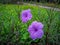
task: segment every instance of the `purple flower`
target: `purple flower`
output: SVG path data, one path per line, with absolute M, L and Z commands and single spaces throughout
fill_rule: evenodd
M 43 24 L 41 22 L 33 21 L 35 22 L 31 22 L 33 23 L 29 26 L 28 31 L 30 33 L 30 37 L 34 40 L 38 38 L 42 38 L 42 37 L 44 33 L 42 29 L 43 29 Z
M 29 20 L 31 20 L 32 16 L 30 9 L 22 11 L 21 15 L 21 19 L 23 23 L 25 23 Z

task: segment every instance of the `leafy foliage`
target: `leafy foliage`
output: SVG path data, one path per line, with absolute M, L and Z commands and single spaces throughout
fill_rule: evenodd
M 41 45 L 45 45 L 46 42 L 45 42 L 47 39 L 46 39 L 46 35 L 48 35 L 48 43 L 57 43 L 58 44 L 59 41 L 60 41 L 60 38 L 58 36 L 60 36 L 59 34 L 60 34 L 60 31 L 59 30 L 60 30 L 60 21 L 59 21 L 59 18 L 60 18 L 60 12 L 58 12 L 53 10 L 47 10 L 48 9 L 40 8 L 40 7 L 35 6 L 34 7 L 30 5 L 25 5 L 25 6 L 24 5 L 2 5 L 0 6 L 0 41 L 2 45 L 3 43 L 9 43 L 10 42 L 10 43 L 14 43 L 14 44 L 30 45 L 31 42 L 37 42 L 40 43 Z M 38 39 L 34 41 L 32 39 L 30 39 L 29 34 L 27 30 L 29 25 L 32 23 L 33 21 L 37 20 L 38 21 L 42 22 L 44 24 L 44 32 L 45 33 L 42 39 Z M 21 19 L 20 19 L 21 11 L 26 9 L 31 9 L 32 16 L 34 17 L 29 21 L 27 23 L 22 23 Z M 48 34 L 46 34 L 46 32 L 48 32 Z M 59 39 L 59 40 L 58 39 Z M 58 40 L 58 41 L 57 41 Z

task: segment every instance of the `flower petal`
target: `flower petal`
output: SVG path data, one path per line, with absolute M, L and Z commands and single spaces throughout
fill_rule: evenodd
M 25 23 L 29 20 L 31 20 L 32 16 L 31 11 L 30 13 L 30 9 L 22 11 L 21 16 L 21 17 L 22 22 L 26 22 Z

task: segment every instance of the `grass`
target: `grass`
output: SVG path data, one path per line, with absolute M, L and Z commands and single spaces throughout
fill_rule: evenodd
M 57 28 L 59 32 L 60 27 L 59 29 L 59 23 L 60 25 L 59 20 L 59 18 L 60 12 L 55 11 L 53 10 L 49 10 L 44 8 L 36 7 L 38 6 L 24 5 L 11 5 L 13 4 L 6 5 L 8 4 L 4 5 L 1 4 L 0 9 L 0 30 L 1 34 L 0 32 L 1 37 L 0 38 L 0 42 L 7 43 L 9 42 L 7 41 L 14 43 L 15 45 L 15 43 L 19 44 L 22 43 L 24 45 L 25 44 L 26 45 L 31 43 L 32 41 L 32 39 L 30 39 L 29 34 L 27 30 L 29 25 L 34 21 L 38 21 L 43 23 L 44 25 L 44 30 L 43 28 L 44 32 L 44 35 L 42 39 L 39 40 L 42 40 L 38 42 L 38 40 L 33 41 L 36 42 L 40 43 L 41 41 L 42 45 L 45 45 L 46 33 L 47 31 L 49 34 L 49 38 L 48 36 L 49 39 L 48 40 L 50 43 L 54 41 L 54 38 L 56 40 L 55 36 L 58 32 L 60 34 L 58 31 L 57 33 Z M 33 16 L 31 20 L 26 23 L 22 23 L 21 18 L 20 19 L 21 12 L 22 10 L 26 10 L 27 9 L 31 9 L 32 16 Z M 57 42 L 58 42 L 58 41 L 57 40 Z

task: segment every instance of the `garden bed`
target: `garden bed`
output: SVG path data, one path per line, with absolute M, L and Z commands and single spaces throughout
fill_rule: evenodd
M 60 34 L 59 29 L 60 31 L 60 21 L 59 20 L 60 16 L 60 12 L 52 10 L 44 9 L 46 8 L 41 8 L 37 6 L 25 5 L 16 5 L 8 4 L 10 5 L 6 4 L 5 5 L 1 5 L 0 8 L 0 33 L 1 31 L 0 36 L 0 40 L 1 44 L 9 44 L 11 41 L 12 44 L 11 45 L 15 44 L 20 45 L 20 44 L 23 45 L 29 45 L 35 43 L 33 44 L 40 45 L 47 45 L 45 44 L 51 45 L 56 44 L 54 45 L 59 45 L 60 43 L 59 44 L 60 40 L 58 33 L 59 34 Z M 43 32 L 44 30 L 44 35 L 41 39 L 37 39 L 33 41 L 30 37 L 28 31 L 27 32 L 29 24 L 30 24 L 34 21 L 38 21 L 43 23 L 44 25 Z M 27 10 L 25 9 L 30 9 L 33 17 L 32 18 L 31 20 L 26 23 L 22 23 L 21 18 L 20 17 L 22 9 L 23 10 Z

